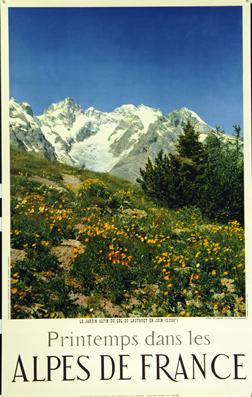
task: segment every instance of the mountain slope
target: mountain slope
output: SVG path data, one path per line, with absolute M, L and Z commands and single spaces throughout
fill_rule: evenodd
M 10 287 L 12 318 L 17 319 L 25 318 L 142 317 L 209 317 L 232 316 L 240 317 L 246 315 L 244 257 L 244 231 L 237 221 L 232 221 L 227 224 L 210 223 L 197 208 L 182 208 L 177 211 L 162 207 L 146 199 L 139 186 L 107 174 L 78 169 L 55 161 L 49 161 L 36 154 L 20 150 L 11 146 L 11 270 L 12 282 Z
M 204 140 L 211 128 L 194 112 L 186 108 L 173 111 L 166 116 L 159 110 L 143 105 L 136 106 L 129 104 L 116 108 L 111 113 L 98 111 L 93 108 L 83 109 L 70 98 L 66 99 L 50 106 L 41 116 L 34 117 L 31 108 L 28 104 L 18 104 L 12 99 L 10 116 L 11 124 L 11 142 L 26 150 L 33 150 L 41 153 L 46 157 L 50 159 L 56 158 L 59 162 L 77 166 L 100 172 L 109 172 L 115 175 L 134 181 L 139 175 L 139 169 L 145 165 L 148 157 L 154 159 L 160 150 L 167 152 L 174 150 L 174 146 L 186 123 L 190 121 L 200 134 L 200 139 Z

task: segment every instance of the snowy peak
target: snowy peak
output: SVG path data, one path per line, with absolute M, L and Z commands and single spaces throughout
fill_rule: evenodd
M 33 117 L 33 112 L 31 107 L 28 103 L 24 102 L 23 101 L 20 105 L 23 110 L 30 116 Z
M 167 117 L 174 125 L 176 128 L 179 124 L 184 126 L 189 120 L 193 125 L 203 124 L 201 125 L 207 125 L 195 112 L 185 107 L 173 111 L 167 115 Z
M 113 114 L 118 116 L 118 115 L 129 121 L 134 122 L 138 122 L 139 126 L 139 130 L 143 130 L 142 132 L 146 133 L 150 125 L 156 122 L 162 115 L 161 111 L 144 105 L 143 104 L 136 106 L 132 104 L 125 104 L 127 105 L 122 105 L 122 106 L 115 109 L 112 113 Z
M 61 113 L 69 114 L 75 112 L 83 111 L 83 110 L 80 105 L 77 104 L 77 103 L 70 97 L 56 103 L 54 103 L 48 107 L 48 108 L 44 113 L 44 114 Z
M 33 116 L 33 112 L 31 107 L 28 103 L 24 102 L 19 103 L 14 100 L 16 99 L 12 98 L 10 100 L 10 114 L 15 117 L 15 116 L 20 115 L 23 113 L 24 113 L 28 116 L 34 117 Z
M 46 139 L 41 129 L 37 118 L 33 116 L 32 110 L 29 104 L 25 102 L 18 104 L 13 97 L 10 101 L 10 139 L 12 143 L 27 151 L 34 151 L 40 153 L 45 157 L 51 160 L 56 160 L 55 152 L 53 147 Z
M 115 109 L 112 113 L 118 114 L 122 114 L 127 116 L 131 115 L 133 116 L 144 117 L 148 115 L 149 118 L 151 116 L 149 115 L 154 115 L 157 117 L 163 116 L 160 110 L 141 104 L 142 105 L 125 104 Z
M 74 123 L 76 119 L 77 115 L 84 114 L 84 110 L 81 107 L 81 106 L 74 102 L 75 101 L 71 98 L 67 98 L 57 103 L 52 104 L 42 115 L 37 118 L 42 121 L 52 123 L 56 125 L 60 125 L 61 124 L 67 127 L 71 127 Z
M 113 113 L 124 113 L 124 114 L 130 113 L 134 112 L 133 113 L 137 111 L 137 106 L 136 106 L 132 104 L 125 104 L 118 107 L 113 110 Z
M 16 102 L 14 98 L 11 98 L 10 103 L 10 107 L 9 111 L 10 117 L 10 124 L 14 129 L 18 129 L 29 132 L 31 128 L 32 129 L 36 129 L 40 127 L 39 126 L 37 122 L 36 117 L 33 116 L 33 112 L 31 107 L 28 103 L 24 102 L 20 103 Z
M 89 107 L 85 112 L 85 113 L 88 117 L 92 117 L 100 114 L 102 112 L 97 111 L 94 107 Z

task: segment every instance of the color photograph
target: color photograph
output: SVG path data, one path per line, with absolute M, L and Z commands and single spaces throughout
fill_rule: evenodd
M 11 178 L 11 260 L 10 267 L 11 319 L 165 317 L 246 317 L 245 282 L 244 207 L 243 98 L 242 7 L 238 6 L 168 7 L 10 7 L 8 11 L 9 33 L 10 138 Z

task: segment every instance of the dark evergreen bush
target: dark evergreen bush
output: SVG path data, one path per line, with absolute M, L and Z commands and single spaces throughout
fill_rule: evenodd
M 198 207 L 206 214 L 210 217 L 222 221 L 227 221 L 232 219 L 236 219 L 242 223 L 244 218 L 243 211 L 243 152 L 239 126 L 234 126 L 235 132 L 233 137 L 228 137 L 218 128 L 210 133 L 203 144 L 199 139 L 199 133 L 195 131 L 194 127 L 188 122 L 178 140 L 175 153 L 167 155 L 161 151 L 153 162 L 149 158 L 144 169 L 140 169 L 141 179 L 137 179 L 146 194 L 153 199 L 171 208 L 180 208 L 186 206 L 194 206 Z

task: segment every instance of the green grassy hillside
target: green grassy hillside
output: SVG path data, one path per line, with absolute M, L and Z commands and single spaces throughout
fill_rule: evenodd
M 146 199 L 140 188 L 110 175 L 82 170 L 43 159 L 37 155 L 11 147 L 11 236 L 12 246 L 11 261 L 12 283 L 11 288 L 12 318 L 100 317 L 157 316 L 245 316 L 245 306 L 244 231 L 236 220 L 224 224 L 210 223 L 197 208 L 184 208 L 178 211 L 165 209 Z

